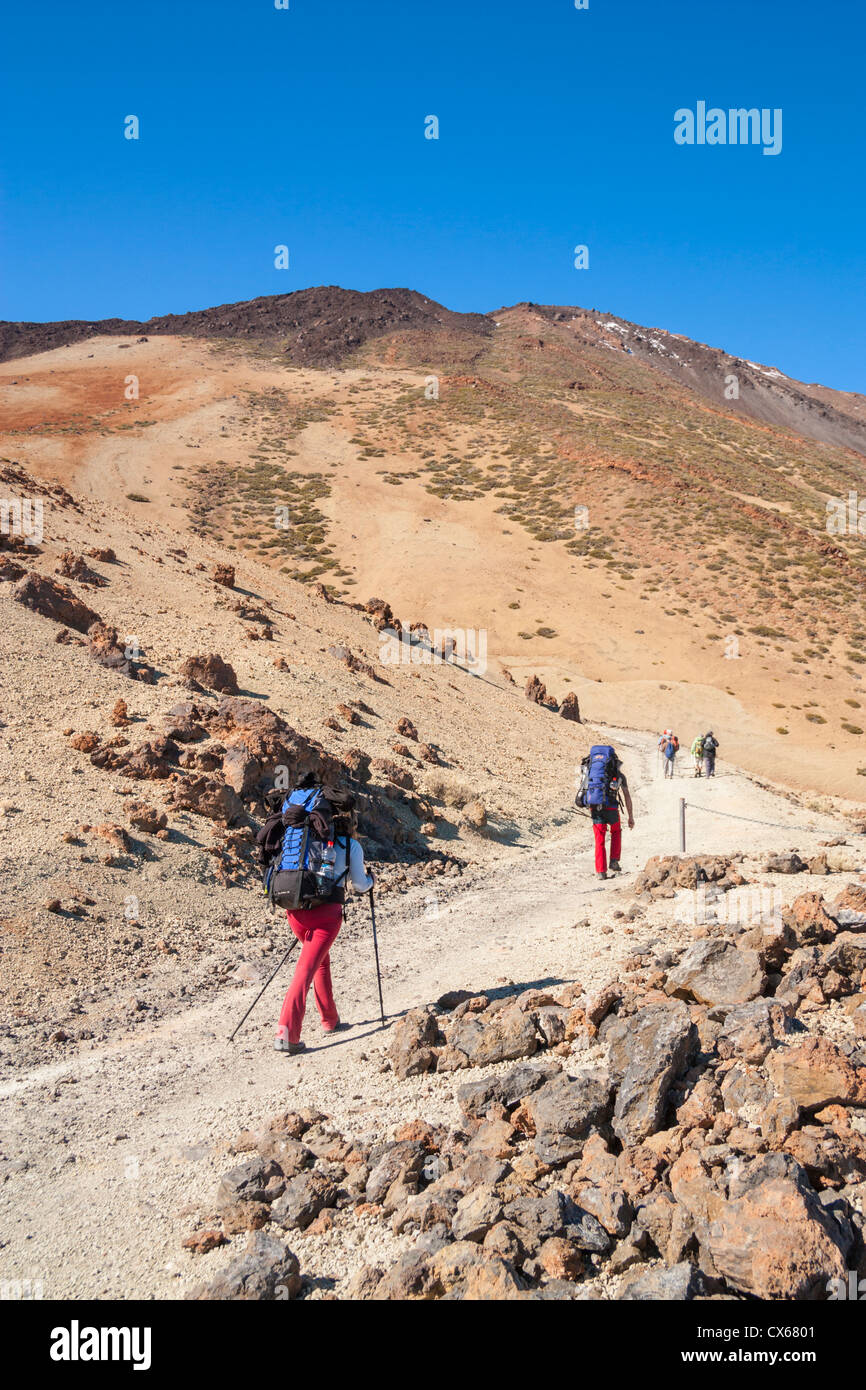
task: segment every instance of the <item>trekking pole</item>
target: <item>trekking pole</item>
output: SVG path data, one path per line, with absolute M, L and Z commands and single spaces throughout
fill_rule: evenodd
M 373 939 L 377 978 L 380 1009 L 381 1026 L 385 1027 L 385 1019 L 382 993 L 381 974 L 378 950 L 376 924 L 373 893 L 372 886 L 369 892 L 369 900 L 371 912 Z
M 240 1029 L 258 1002 L 269 985 L 273 980 L 299 942 L 296 938 L 290 946 L 271 975 L 265 983 L 248 1009 L 227 1040 L 232 1043 L 236 1034 Z

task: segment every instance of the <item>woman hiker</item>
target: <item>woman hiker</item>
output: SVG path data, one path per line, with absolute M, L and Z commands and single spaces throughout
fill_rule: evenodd
M 282 1053 L 297 1054 L 307 1050 L 301 1036 L 308 992 L 311 984 L 324 1032 L 332 1033 L 350 1026 L 341 1022 L 333 994 L 330 965 L 330 950 L 342 926 L 344 889 L 338 888 L 333 900 L 316 907 L 286 912 L 289 924 L 302 946 L 292 980 L 284 1000 L 273 1048 Z M 353 797 L 346 793 L 335 794 L 329 787 L 323 791 L 338 813 L 334 818 L 339 829 L 335 839 L 334 879 L 339 884 L 349 881 L 356 892 L 364 893 L 372 889 L 375 880 L 366 871 L 362 847 L 353 836 L 356 825 Z
M 620 797 L 624 800 L 630 829 L 634 828 L 633 806 L 627 781 L 615 749 L 610 745 L 593 745 L 582 762 L 582 778 L 574 803 L 590 810 L 595 844 L 595 870 L 598 878 L 606 880 L 608 865 L 606 850 L 606 834 L 610 829 L 610 868 L 613 873 L 620 873 L 621 836 Z

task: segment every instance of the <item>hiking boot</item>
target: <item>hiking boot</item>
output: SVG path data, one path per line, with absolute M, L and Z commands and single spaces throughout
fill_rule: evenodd
M 608 876 L 607 871 L 601 871 L 596 874 L 598 879 L 606 880 Z
M 300 1041 L 293 1043 L 289 1041 L 287 1027 L 279 1027 L 273 1043 L 274 1050 L 291 1055 L 295 1055 L 306 1050 L 306 1045 Z
M 614 873 L 618 873 L 622 872 L 620 862 L 617 860 L 612 860 L 609 865 L 610 871 Z
M 323 1026 L 323 1031 L 327 1034 L 331 1034 L 337 1032 L 342 1032 L 350 1029 L 352 1025 L 346 1022 L 338 1021 L 337 1024 L 332 1027 Z

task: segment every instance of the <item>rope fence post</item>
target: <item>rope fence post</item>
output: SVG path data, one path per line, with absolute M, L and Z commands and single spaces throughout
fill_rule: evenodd
M 680 853 L 685 854 L 686 850 L 686 818 L 685 814 L 686 808 L 686 800 L 682 796 L 679 801 L 679 827 Z

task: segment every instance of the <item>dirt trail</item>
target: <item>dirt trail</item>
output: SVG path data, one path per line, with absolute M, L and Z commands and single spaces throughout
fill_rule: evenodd
M 0 1119 L 9 1166 L 0 1194 L 0 1276 L 41 1282 L 45 1298 L 176 1298 L 229 1260 L 244 1237 L 202 1259 L 185 1253 L 180 1243 L 215 1192 L 218 1175 L 232 1164 L 225 1141 L 283 1108 L 315 1104 L 349 1132 L 386 1131 L 411 1116 L 456 1121 L 455 1090 L 467 1078 L 461 1073 L 397 1082 L 381 1063 L 388 1035 L 378 1031 L 378 1009 L 367 903 L 354 904 L 334 954 L 336 995 L 352 1032 L 324 1042 L 311 1004 L 305 1057 L 289 1059 L 270 1050 L 274 1015 L 290 972 L 285 968 L 233 1046 L 225 1038 L 253 996 L 251 986 L 227 986 L 218 999 L 118 1041 L 24 1073 L 0 1088 Z M 580 980 L 591 989 L 615 976 L 618 963 L 641 943 L 682 940 L 687 928 L 673 924 L 671 903 L 653 903 L 633 925 L 613 914 L 628 907 L 635 873 L 652 853 L 676 852 L 678 797 L 705 809 L 689 813 L 690 851 L 763 853 L 770 849 L 814 847 L 818 837 L 840 833 L 839 824 L 758 787 L 745 775 L 724 762 L 714 783 L 682 776 L 667 785 L 656 777 L 655 739 L 633 731 L 597 730 L 597 737 L 618 743 L 635 797 L 636 829 L 624 832 L 623 878 L 599 884 L 593 873 L 588 823 L 582 818 L 561 838 L 539 850 L 508 850 L 474 887 L 460 886 L 449 899 L 419 888 L 381 909 L 380 938 L 386 1007 L 391 1017 L 456 987 L 492 992 L 508 985 Z M 361 1263 L 408 1243 L 372 1221 L 335 1240 L 292 1233 L 305 1273 L 336 1279 L 338 1289 Z M 780 886 L 791 895 L 814 885 L 800 876 Z M 775 824 L 763 827 L 732 818 L 740 814 Z

